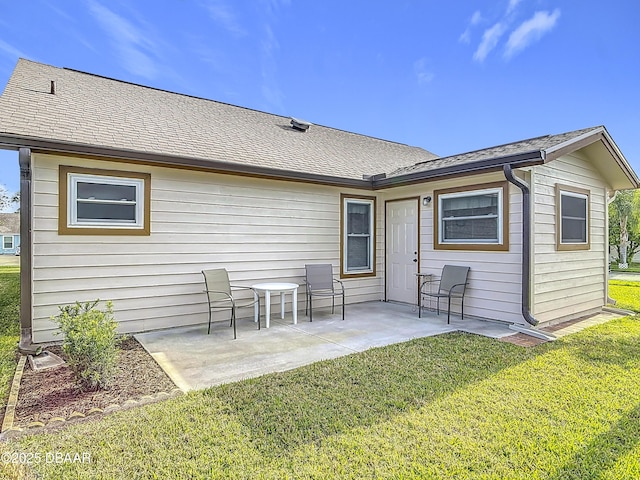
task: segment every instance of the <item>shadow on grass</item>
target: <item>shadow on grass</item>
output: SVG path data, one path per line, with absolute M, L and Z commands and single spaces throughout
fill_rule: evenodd
M 590 329 L 583 332 L 577 337 L 569 337 L 564 341 L 574 356 L 590 364 L 604 363 L 618 366 L 625 369 L 637 368 L 640 364 L 640 344 L 638 338 L 640 331 L 640 317 L 629 317 L 629 326 L 625 331 L 621 332 L 615 321 L 601 326 L 596 330 Z
M 371 350 L 361 353 L 314 364 L 281 374 L 272 374 L 257 379 L 215 387 L 205 391 L 204 395 L 216 396 L 227 405 L 227 413 L 251 430 L 256 446 L 264 455 L 278 456 L 305 443 L 320 443 L 324 438 L 359 427 L 366 427 L 428 404 L 437 398 L 493 375 L 555 348 L 552 344 L 527 349 L 510 344 L 466 333 L 452 333 Z
M 632 410 L 625 415 L 606 432 L 596 437 L 576 454 L 573 458 L 557 471 L 550 479 L 564 480 L 573 479 L 580 480 L 588 478 L 601 478 L 608 471 L 613 468 L 619 459 L 634 449 L 640 442 L 640 405 L 636 405 Z

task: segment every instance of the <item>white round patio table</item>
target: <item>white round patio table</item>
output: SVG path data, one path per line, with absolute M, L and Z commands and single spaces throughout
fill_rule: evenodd
M 285 293 L 291 292 L 292 298 L 292 305 L 293 323 L 297 325 L 297 290 L 299 286 L 298 284 L 292 283 L 268 282 L 270 283 L 259 283 L 250 286 L 258 292 L 264 292 L 265 302 L 265 306 L 266 328 L 270 328 L 271 293 L 280 293 L 281 313 L 281 318 L 284 319 L 285 315 Z M 255 316 L 255 320 L 259 322 L 259 316 L 258 305 L 256 304 L 254 308 Z

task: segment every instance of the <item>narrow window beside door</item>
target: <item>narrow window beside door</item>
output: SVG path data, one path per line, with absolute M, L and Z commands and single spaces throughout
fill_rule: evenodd
M 375 275 L 375 197 L 350 197 L 342 194 L 341 215 L 342 220 L 341 231 L 341 270 L 342 276 L 364 276 Z

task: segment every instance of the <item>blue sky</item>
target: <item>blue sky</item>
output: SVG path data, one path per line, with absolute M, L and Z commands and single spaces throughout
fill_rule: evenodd
M 0 89 L 4 87 L 19 57 L 287 116 L 294 116 L 314 123 L 417 146 L 445 156 L 538 136 L 604 124 L 636 172 L 640 172 L 640 96 L 638 89 L 640 82 L 640 4 L 632 0 L 603 2 L 592 0 L 481 0 L 464 1 L 418 0 L 377 1 L 203 0 L 125 1 L 113 0 L 32 0 L 0 2 Z M 0 153 L 0 182 L 11 191 L 19 189 L 17 153 Z

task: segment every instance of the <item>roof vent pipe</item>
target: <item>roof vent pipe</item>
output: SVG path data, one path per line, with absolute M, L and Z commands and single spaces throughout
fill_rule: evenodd
M 505 163 L 503 170 L 505 177 L 509 182 L 517 186 L 522 192 L 522 255 L 522 314 L 526 322 L 533 326 L 539 323 L 532 315 L 530 311 L 530 280 L 531 248 L 530 240 L 531 230 L 530 203 L 530 191 L 528 186 L 514 175 L 511 165 Z
M 56 92 L 56 83 L 53 79 L 50 83 L 50 94 L 55 94 Z

